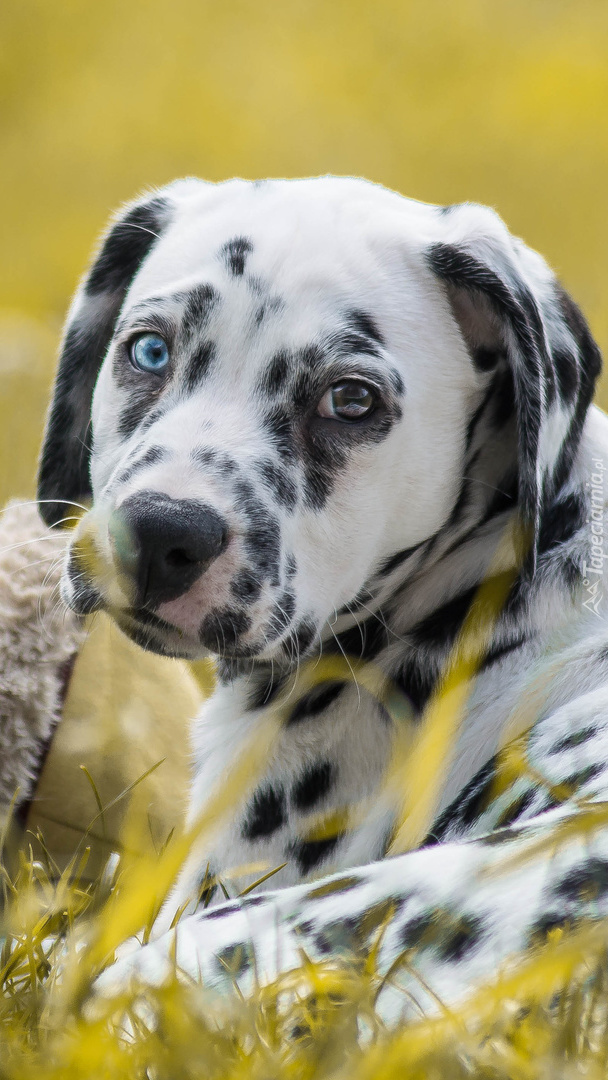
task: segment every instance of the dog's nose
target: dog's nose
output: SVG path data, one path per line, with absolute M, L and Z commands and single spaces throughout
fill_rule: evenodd
M 119 567 L 135 587 L 134 606 L 153 608 L 164 602 L 177 598 L 188 590 L 227 545 L 229 527 L 218 512 L 206 504 L 192 500 L 177 500 L 158 492 L 144 491 L 128 498 L 113 515 L 110 524 L 110 532 Z

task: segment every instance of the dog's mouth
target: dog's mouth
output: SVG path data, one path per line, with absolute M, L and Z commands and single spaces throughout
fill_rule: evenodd
M 102 609 L 111 616 L 123 632 L 141 647 L 159 654 L 197 660 L 212 655 L 229 659 L 253 658 L 279 646 L 292 627 L 296 606 L 294 589 L 286 584 L 292 579 L 277 572 L 281 556 L 277 556 L 273 576 L 244 561 L 237 542 L 227 550 L 223 531 L 211 537 L 222 550 L 208 565 L 199 560 L 194 574 L 192 551 L 179 558 L 183 549 L 175 546 L 160 560 L 154 547 L 145 560 L 122 516 L 93 509 L 79 524 L 72 542 L 62 584 L 62 596 L 69 607 L 83 616 Z M 207 526 L 206 542 L 210 543 L 211 525 L 217 525 L 208 508 L 199 509 Z M 162 590 L 156 579 L 162 577 Z M 157 504 L 150 498 L 154 511 Z
M 190 660 L 198 660 L 210 654 L 199 642 L 193 641 L 177 627 L 173 626 L 145 609 L 117 609 L 106 608 L 108 612 L 121 630 L 136 644 L 146 650 L 165 656 Z

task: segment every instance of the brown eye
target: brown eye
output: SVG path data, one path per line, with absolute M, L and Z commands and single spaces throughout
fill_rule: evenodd
M 359 420 L 370 414 L 375 404 L 375 398 L 373 392 L 367 385 L 357 382 L 344 382 L 335 385 L 328 390 L 319 403 L 318 412 L 322 417 L 353 421 Z

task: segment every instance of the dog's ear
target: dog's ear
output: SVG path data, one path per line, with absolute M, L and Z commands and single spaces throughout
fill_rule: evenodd
M 440 216 L 443 239 L 430 245 L 427 256 L 431 269 L 445 284 L 454 313 L 472 357 L 481 369 L 490 368 L 497 357 L 506 357 L 512 373 L 518 442 L 519 506 L 522 523 L 531 535 L 530 569 L 535 568 L 543 516 L 568 479 L 601 366 L 600 352 L 579 309 L 559 284 L 542 258 L 510 234 L 499 217 L 490 209 L 473 204 L 444 208 Z
M 40 514 L 47 525 L 53 526 L 73 517 L 75 504 L 91 497 L 89 473 L 89 427 L 93 390 L 127 291 L 138 270 L 171 219 L 172 204 L 167 196 L 160 194 L 148 196 L 124 207 L 114 219 L 103 238 L 89 270 L 80 285 L 68 314 L 59 359 L 52 400 L 48 415 L 39 465 L 38 488 Z

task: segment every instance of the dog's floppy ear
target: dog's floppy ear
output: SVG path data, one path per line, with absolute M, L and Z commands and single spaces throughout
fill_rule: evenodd
M 530 568 L 535 568 L 543 516 L 568 479 L 601 366 L 600 352 L 578 307 L 564 291 L 542 258 L 510 234 L 499 217 L 492 210 L 471 203 L 445 208 L 440 215 L 443 239 L 430 245 L 426 256 L 431 269 L 445 284 L 454 314 L 470 351 L 480 367 L 491 366 L 493 356 L 506 356 L 513 378 L 518 440 L 519 505 L 522 522 L 531 532 L 532 546 Z
M 73 516 L 73 503 L 80 503 L 91 496 L 89 473 L 90 450 L 88 444 L 91 403 L 95 383 L 127 291 L 135 275 L 170 220 L 172 204 L 163 194 L 146 196 L 121 210 L 103 237 L 96 255 L 75 296 L 66 323 L 52 400 L 48 415 L 39 465 L 38 492 L 41 516 L 47 525 L 56 525 Z

